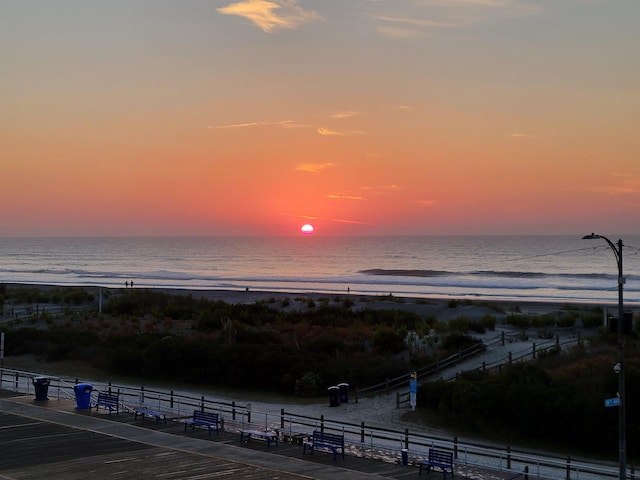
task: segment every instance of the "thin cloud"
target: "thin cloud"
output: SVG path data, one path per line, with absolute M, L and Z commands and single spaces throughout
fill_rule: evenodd
M 329 129 L 330 128 L 324 127 L 320 127 L 317 129 L 317 133 L 324 136 L 336 136 L 343 135 L 343 134 L 337 131 Z
M 357 189 L 366 192 L 371 192 L 374 194 L 386 194 L 390 192 L 398 190 L 399 186 L 395 184 L 389 184 L 391 185 L 375 186 L 362 186 Z
M 209 129 L 220 129 L 241 128 L 261 126 L 291 126 L 295 123 L 290 120 L 282 120 L 280 121 L 271 121 L 253 122 L 249 122 L 236 124 L 214 125 L 210 125 L 206 127 Z
M 326 196 L 328 197 L 326 198 L 333 199 L 337 199 L 356 200 L 363 200 L 363 196 L 348 195 L 330 194 Z
M 444 22 L 429 20 L 424 20 L 412 18 L 393 17 L 383 16 L 373 16 L 377 19 L 385 22 L 402 24 L 405 25 L 421 27 L 427 27 L 448 28 L 458 26 L 458 24 L 449 22 Z
M 316 130 L 319 135 L 326 136 L 333 136 L 356 135 L 367 135 L 367 133 L 363 131 L 355 130 L 343 132 L 330 129 L 326 127 L 320 127 Z
M 346 219 L 327 217 L 320 217 L 307 215 L 291 214 L 285 214 L 285 215 L 308 220 L 320 220 L 333 222 L 353 224 L 367 225 L 371 224 L 369 222 L 365 222 L 361 221 Z
M 297 4 L 297 0 L 247 0 L 227 5 L 229 6 L 217 8 L 220 13 L 227 15 L 235 15 L 247 18 L 253 23 L 265 32 L 269 33 L 279 29 L 295 29 L 301 25 L 315 21 L 321 20 L 321 18 L 316 12 L 305 10 Z
M 322 164 L 314 163 L 310 163 L 300 164 L 295 167 L 295 171 L 300 171 L 312 173 L 317 173 L 325 169 L 329 168 L 333 166 L 333 164 L 329 162 L 325 163 L 320 163 Z
M 426 207 L 432 208 L 430 207 L 435 207 L 438 202 L 436 201 L 438 200 L 428 199 L 423 199 L 425 200 L 420 200 L 416 203 L 421 206 Z
M 535 138 L 535 135 L 524 133 L 513 133 L 509 135 L 510 137 L 519 138 Z
M 352 117 L 360 115 L 360 113 L 355 111 L 344 111 L 346 112 L 341 112 L 330 115 L 330 118 L 339 119 L 349 118 Z
M 637 178 L 630 174 L 618 172 L 613 172 L 613 175 L 618 183 L 614 185 L 607 185 L 593 188 L 593 191 L 600 193 L 604 193 L 612 196 L 629 195 L 633 195 L 640 194 L 640 179 Z
M 408 10 L 398 10 L 398 14 L 373 15 L 372 17 L 382 23 L 378 26 L 378 30 L 383 36 L 401 38 L 422 37 L 434 29 L 451 28 L 458 28 L 471 25 L 494 18 L 505 18 L 526 16 L 538 13 L 543 6 L 532 0 L 416 0 Z

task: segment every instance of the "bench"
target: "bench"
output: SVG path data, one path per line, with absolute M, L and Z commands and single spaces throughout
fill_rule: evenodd
M 192 431 L 196 425 L 201 426 L 206 426 L 208 429 L 209 436 L 211 435 L 211 431 L 215 430 L 217 435 L 219 432 L 219 413 L 206 412 L 198 410 L 194 410 L 193 417 L 186 420 L 185 425 L 185 431 L 187 430 L 187 426 L 191 425 Z
M 144 406 L 135 410 L 135 421 L 139 415 L 142 416 L 143 422 L 145 417 L 145 416 L 154 417 L 157 425 L 160 421 L 160 420 L 164 420 L 165 425 L 166 423 L 166 414 L 162 412 L 156 411 Z
M 101 406 L 109 410 L 109 415 L 114 411 L 119 414 L 119 394 L 114 394 L 102 392 L 99 392 L 95 406 L 97 411 L 100 406 Z
M 344 435 L 335 434 L 322 432 L 323 431 L 314 431 L 310 440 L 305 441 L 303 444 L 303 456 L 306 452 L 306 448 L 310 448 L 312 454 L 316 448 L 325 448 L 331 450 L 333 453 L 334 462 L 339 449 L 343 460 L 344 458 Z
M 245 436 L 248 443 L 252 436 L 261 438 L 265 440 L 269 449 L 272 442 L 274 442 L 277 447 L 279 442 L 278 434 L 270 431 L 253 429 L 242 429 L 240 432 L 240 442 L 243 443 Z
M 419 474 L 421 475 L 423 467 L 426 467 L 427 475 L 433 466 L 442 470 L 444 480 L 447 478 L 447 473 L 450 473 L 452 478 L 454 477 L 453 466 L 453 452 L 451 452 L 430 448 L 428 454 L 428 459 L 420 462 L 420 469 Z

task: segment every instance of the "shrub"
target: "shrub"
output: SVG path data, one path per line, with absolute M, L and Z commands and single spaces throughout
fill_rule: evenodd
M 321 391 L 322 380 L 320 376 L 312 372 L 306 372 L 300 378 L 295 381 L 295 386 L 294 393 L 299 396 L 310 397 L 319 395 Z
M 487 329 L 491 331 L 495 331 L 496 321 L 496 317 L 490 314 L 485 314 L 481 320 L 481 324 Z

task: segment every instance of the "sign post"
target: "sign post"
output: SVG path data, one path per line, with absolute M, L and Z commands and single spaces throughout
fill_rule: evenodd
M 418 385 L 417 378 L 417 374 L 416 372 L 412 372 L 410 378 L 409 384 L 410 396 L 410 403 L 412 410 L 415 410 L 416 406 L 417 396 L 417 391 Z

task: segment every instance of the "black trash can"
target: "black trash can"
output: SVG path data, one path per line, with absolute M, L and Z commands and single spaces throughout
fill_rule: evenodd
M 43 377 L 33 377 L 33 383 L 35 391 L 35 401 L 44 401 L 48 400 L 48 387 L 50 382 L 49 378 Z
M 337 386 L 332 386 L 328 388 L 329 400 L 329 406 L 331 407 L 335 407 L 340 405 L 339 387 Z
M 77 404 L 76 409 L 91 409 L 91 394 L 93 390 L 93 385 L 86 383 L 79 383 L 74 386 L 74 390 Z
M 349 384 L 347 383 L 340 383 L 339 385 L 338 383 L 339 393 L 339 397 L 340 403 L 348 403 L 349 401 Z

